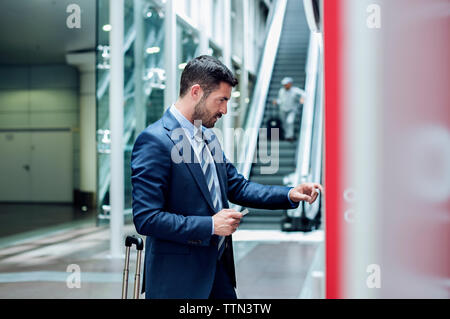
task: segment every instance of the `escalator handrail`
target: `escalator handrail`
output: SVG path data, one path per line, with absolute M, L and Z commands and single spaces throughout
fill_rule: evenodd
M 296 159 L 296 167 L 294 183 L 296 185 L 306 181 L 306 180 L 310 174 L 311 158 L 311 150 L 313 134 L 313 129 L 316 89 L 318 73 L 319 57 L 319 41 L 320 39 L 317 33 L 311 33 L 310 38 L 308 52 L 306 69 L 305 88 L 306 97 L 303 107 L 301 122 L 301 129 L 298 141 Z
M 240 146 L 240 152 L 238 158 L 237 166 L 238 170 L 245 178 L 249 177 L 253 159 L 256 149 L 258 136 L 258 132 L 255 128 L 260 128 L 262 122 L 271 79 L 283 25 L 286 8 L 287 4 L 287 0 L 281 0 L 276 2 L 273 17 L 267 37 L 265 42 L 257 79 L 253 95 L 248 114 L 249 117 L 245 123 L 244 131 L 249 134 L 248 138 L 243 140 L 243 142 Z
M 294 176 L 294 185 L 298 185 L 306 182 L 321 182 L 322 161 L 323 149 L 323 70 L 321 69 L 323 65 L 323 59 L 321 47 L 322 35 L 318 33 L 311 32 L 306 72 L 305 90 L 306 94 L 305 103 L 303 107 L 301 129 L 297 146 L 296 163 L 296 170 Z M 320 208 L 320 200 L 316 200 L 312 205 L 299 205 L 295 215 L 299 216 L 303 213 L 309 217 L 314 217 Z
M 315 116 L 313 143 L 311 153 L 311 158 L 310 173 L 308 177 L 307 181 L 313 182 L 322 183 L 323 161 L 323 150 L 324 142 L 323 144 L 324 128 L 324 115 L 323 92 L 323 72 L 319 72 L 318 83 L 316 98 L 316 108 L 317 108 Z M 318 212 L 320 208 L 320 197 L 318 201 L 317 199 L 312 205 L 305 205 L 305 216 L 309 218 L 314 218 Z

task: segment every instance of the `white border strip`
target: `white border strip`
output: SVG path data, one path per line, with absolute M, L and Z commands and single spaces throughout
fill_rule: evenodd
M 251 241 L 274 242 L 304 242 L 319 243 L 324 242 L 324 234 L 323 230 L 319 230 L 307 233 L 297 232 L 284 232 L 277 230 L 237 230 L 233 235 L 233 241 Z

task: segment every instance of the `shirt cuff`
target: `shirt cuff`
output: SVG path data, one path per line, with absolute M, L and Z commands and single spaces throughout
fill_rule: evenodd
M 215 234 L 214 233 L 214 222 L 213 217 L 211 217 L 212 223 L 212 230 L 211 235 Z
M 292 208 L 297 208 L 299 206 L 299 202 L 296 202 L 298 203 L 292 201 L 290 198 L 289 193 L 290 195 L 290 191 L 295 187 L 291 187 L 287 195 L 289 203 L 291 204 Z

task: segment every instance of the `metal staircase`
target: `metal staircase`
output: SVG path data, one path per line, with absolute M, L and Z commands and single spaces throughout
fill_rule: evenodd
M 277 112 L 271 101 L 277 98 L 278 92 L 281 86 L 280 82 L 286 75 L 294 79 L 294 86 L 304 89 L 305 80 L 305 68 L 310 34 L 303 8 L 303 1 L 288 0 L 279 44 L 266 101 L 264 115 L 261 127 L 267 127 L 268 120 Z M 296 142 L 280 141 L 277 144 L 279 151 L 279 166 L 278 171 L 274 174 L 261 174 L 261 167 L 269 165 L 266 163 L 255 162 L 252 166 L 249 180 L 258 183 L 272 185 L 283 185 L 283 178 L 287 175 L 294 173 L 296 169 Z M 241 229 L 280 229 L 280 224 L 285 212 L 284 210 L 275 210 L 255 209 L 249 208 L 250 214 L 248 214 L 242 222 Z M 294 136 L 298 137 L 300 129 L 301 117 L 301 112 L 299 112 L 295 121 L 295 125 Z M 269 141 L 268 149 L 271 150 L 271 146 Z

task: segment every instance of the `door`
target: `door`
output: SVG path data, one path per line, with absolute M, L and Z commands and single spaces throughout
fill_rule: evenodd
M 72 135 L 71 130 L 59 130 L 57 131 L 36 131 L 31 134 L 31 163 L 30 167 L 31 179 L 31 202 L 72 202 L 73 192 L 73 158 Z
M 10 130 L 8 131 L 0 131 L 0 201 L 28 201 L 31 197 L 31 175 L 30 171 L 31 167 L 31 133 L 28 132 Z
M 37 129 L 35 130 L 18 130 L 0 131 L 0 201 L 15 202 L 36 202 L 73 203 L 73 157 L 72 134 L 70 129 Z

